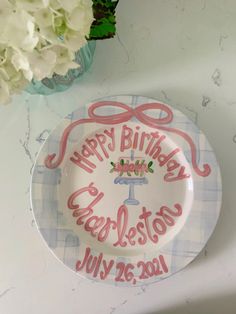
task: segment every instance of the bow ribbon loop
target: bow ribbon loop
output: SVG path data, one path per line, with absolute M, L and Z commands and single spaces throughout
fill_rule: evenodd
M 167 132 L 173 133 L 178 135 L 188 142 L 191 150 L 191 160 L 193 168 L 197 175 L 204 177 L 209 175 L 211 171 L 210 165 L 206 164 L 203 165 L 203 170 L 199 169 L 196 159 L 197 154 L 195 145 L 192 139 L 188 134 L 181 130 L 167 126 L 165 126 L 173 121 L 173 113 L 171 109 L 164 104 L 156 102 L 142 104 L 134 108 L 131 107 L 123 103 L 115 101 L 100 101 L 91 105 L 88 109 L 88 114 L 89 118 L 82 119 L 72 122 L 64 131 L 61 138 L 58 156 L 55 162 L 56 153 L 47 156 L 45 160 L 45 167 L 52 169 L 57 168 L 63 160 L 65 155 L 68 138 L 71 131 L 77 126 L 86 123 L 90 123 L 107 124 L 111 125 L 123 123 L 129 121 L 134 117 L 140 122 L 146 126 Z M 122 112 L 103 115 L 96 114 L 95 111 L 100 108 L 106 108 L 108 112 L 110 109 L 122 109 Z M 159 112 L 158 118 L 155 118 L 144 112 L 150 110 Z M 163 112 L 164 116 L 162 117 Z

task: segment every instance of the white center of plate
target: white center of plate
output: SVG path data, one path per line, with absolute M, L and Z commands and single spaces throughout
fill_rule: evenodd
M 90 126 L 90 132 L 83 138 L 78 140 L 72 151 L 68 153 L 63 169 L 62 181 L 59 187 L 60 202 L 59 207 L 65 218 L 65 224 L 75 232 L 83 243 L 97 251 L 116 256 L 130 256 L 139 255 L 152 250 L 157 250 L 171 240 L 183 227 L 191 209 L 193 200 L 193 183 L 191 169 L 181 149 L 171 140 L 167 134 L 132 122 L 114 126 Z

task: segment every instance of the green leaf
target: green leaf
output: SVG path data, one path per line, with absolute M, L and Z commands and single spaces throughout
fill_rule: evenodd
M 121 165 L 124 165 L 124 159 L 121 159 L 120 162 Z
M 110 162 L 110 164 L 114 167 L 115 167 L 115 163 L 114 162 Z
M 153 161 L 150 161 L 148 164 L 148 168 L 149 168 L 153 165 Z
M 114 36 L 116 32 L 116 27 L 115 10 L 119 0 L 118 1 L 106 0 L 93 0 L 93 12 L 95 20 L 94 21 L 91 26 L 90 32 L 89 39 L 102 39 L 114 37 Z
M 90 34 L 90 38 L 92 37 L 94 39 L 108 38 L 113 37 L 116 31 L 115 25 L 113 25 L 107 21 L 103 21 L 103 22 L 92 29 Z
M 152 168 L 148 168 L 148 170 L 150 173 L 154 173 L 154 170 Z

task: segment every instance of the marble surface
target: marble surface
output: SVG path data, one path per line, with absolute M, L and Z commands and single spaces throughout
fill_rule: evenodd
M 98 43 L 92 68 L 77 85 L 64 93 L 46 97 L 23 94 L 13 98 L 12 104 L 0 108 L 0 208 L 1 212 L 0 227 L 0 314 L 52 314 L 73 314 L 77 313 L 88 314 L 154 314 L 235 313 L 236 303 L 236 230 L 235 226 L 236 216 L 235 206 L 236 202 L 235 184 L 236 170 L 236 97 L 235 88 L 236 66 L 236 2 L 232 0 L 135 0 L 120 1 L 118 9 L 118 33 L 116 38 Z M 196 122 L 206 135 L 214 149 L 222 171 L 223 189 L 223 201 L 221 215 L 214 233 L 203 252 L 186 269 L 159 283 L 139 288 L 118 288 L 99 283 L 94 283 L 80 277 L 68 269 L 51 254 L 39 235 L 30 209 L 29 190 L 31 171 L 37 153 L 48 134 L 63 117 L 89 100 L 113 94 L 137 94 L 153 97 L 165 102 L 179 109 Z

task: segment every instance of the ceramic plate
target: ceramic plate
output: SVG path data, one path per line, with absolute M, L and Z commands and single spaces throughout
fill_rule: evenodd
M 214 153 L 205 136 L 184 114 L 156 100 L 139 96 L 114 96 L 93 102 L 75 111 L 66 117 L 50 135 L 44 144 L 38 156 L 33 172 L 31 190 L 32 207 L 39 231 L 55 255 L 66 265 L 77 273 L 91 279 L 122 286 L 146 284 L 161 280 L 181 269 L 191 262 L 204 247 L 216 224 L 219 214 L 221 202 L 221 182 L 220 171 Z

